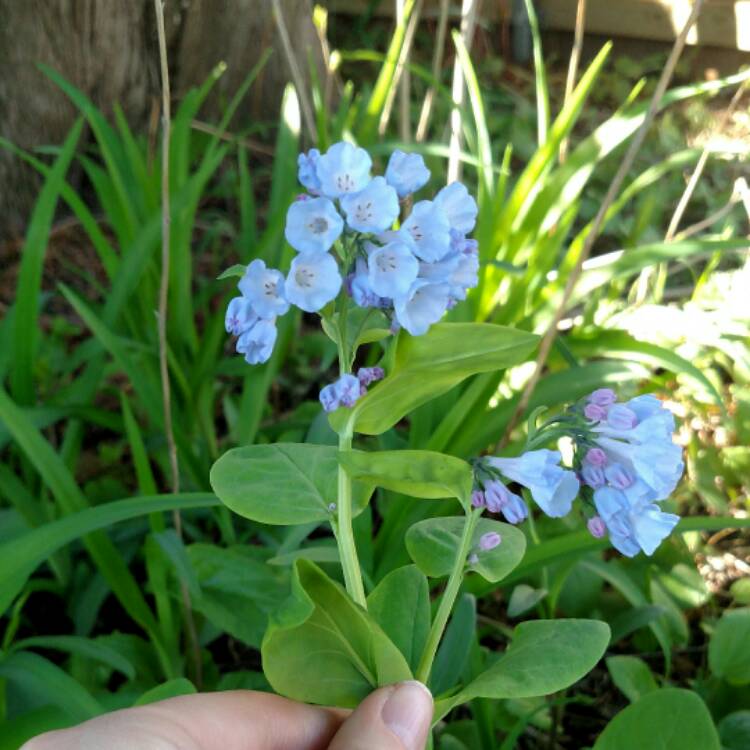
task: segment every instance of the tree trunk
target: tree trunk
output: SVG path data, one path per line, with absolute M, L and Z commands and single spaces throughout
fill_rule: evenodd
M 39 62 L 51 67 L 88 95 L 109 116 L 115 102 L 120 104 L 133 128 L 143 128 L 158 103 L 159 88 L 158 63 L 153 0 L 0 0 L 0 135 L 24 149 L 61 142 L 78 114 L 66 96 L 37 68 Z M 200 116 L 214 122 L 223 104 L 232 96 L 265 49 L 273 47 L 273 55 L 238 113 L 238 121 L 275 120 L 285 82 L 290 79 L 288 62 L 280 42 L 268 0 L 166 0 L 166 18 L 173 88 L 177 97 L 204 80 L 217 63 L 224 61 L 228 67 Z M 0 154 L 0 239 L 22 235 L 40 183 L 35 173 L 3 148 Z M 318 67 L 322 65 L 320 46 L 311 18 L 311 0 L 282 0 L 282 9 L 302 72 L 307 75 L 309 53 Z

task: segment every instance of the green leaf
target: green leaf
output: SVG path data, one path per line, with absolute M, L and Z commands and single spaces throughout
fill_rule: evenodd
M 648 665 L 641 659 L 635 656 L 621 655 L 606 658 L 607 668 L 615 685 L 628 699 L 632 704 L 646 694 L 658 690 L 658 685 Z
M 447 391 L 471 375 L 505 368 L 523 362 L 537 344 L 538 336 L 512 328 L 481 323 L 442 323 L 434 326 L 423 336 L 413 337 L 401 332 L 397 343 L 394 368 L 385 380 L 375 386 L 350 409 L 338 409 L 329 416 L 330 423 L 337 432 L 348 430 L 373 435 L 381 434 L 418 406 Z
M 296 525 L 310 522 L 330 520 L 337 498 L 338 450 L 333 446 L 287 443 L 278 443 L 271 445 L 255 445 L 230 450 L 217 460 L 211 470 L 210 479 L 213 489 L 224 504 L 240 515 L 260 523 L 282 525 Z M 353 512 L 355 516 L 365 508 L 373 489 L 360 481 L 353 484 Z
M 473 471 L 468 463 L 452 456 L 430 451 L 407 450 L 368 452 L 351 450 L 339 452 L 339 461 L 351 478 L 413 497 L 429 499 L 458 498 L 465 506 L 469 504 L 473 481 Z
M 431 620 L 429 590 L 427 579 L 415 566 L 409 565 L 397 569 L 386 575 L 369 595 L 367 601 L 369 614 L 399 649 L 412 669 L 416 669 L 427 639 Z
M 174 495 L 161 495 L 116 501 L 78 512 L 39 527 L 22 536 L 0 545 L 0 557 L 4 562 L 0 569 L 0 612 L 4 612 L 23 587 L 26 580 L 36 567 L 49 558 L 50 554 L 64 545 L 87 534 L 119 522 L 151 513 L 182 509 L 211 507 L 219 504 L 214 496 L 206 493 L 187 493 Z
M 104 708 L 85 688 L 64 671 L 43 657 L 30 652 L 16 652 L 0 661 L 0 676 L 6 680 L 13 686 L 18 686 L 33 699 L 36 705 L 47 705 L 59 707 L 75 722 L 87 720 L 103 712 Z
M 722 718 L 718 725 L 718 729 L 722 747 L 725 750 L 747 750 L 750 746 L 750 710 L 741 710 L 732 713 Z
M 242 264 L 235 264 L 223 271 L 217 278 L 217 280 L 223 280 L 229 278 L 240 277 L 244 276 L 246 269 L 246 265 Z
M 20 252 L 21 263 L 15 298 L 16 302 L 13 320 L 13 351 L 11 375 L 12 392 L 18 402 L 25 405 L 32 403 L 34 391 L 33 365 L 36 343 L 39 336 L 38 317 L 43 265 L 50 230 L 60 192 L 64 184 L 65 175 L 72 159 L 84 123 L 79 119 L 75 123 L 67 137 L 55 162 L 46 179 L 28 224 L 29 228 L 24 245 Z
M 750 622 L 750 607 L 727 611 L 723 614 L 710 640 L 708 653 L 710 670 L 717 676 L 734 685 L 744 685 L 750 683 Z
M 477 677 L 456 695 L 436 702 L 435 721 L 455 706 L 477 697 L 498 699 L 519 698 L 546 695 L 568 687 L 589 672 L 603 655 L 609 641 L 609 628 L 605 623 L 593 620 L 571 619 L 527 621 L 515 627 L 511 644 L 499 660 Z
M 434 695 L 439 695 L 454 687 L 459 681 L 468 661 L 471 650 L 476 638 L 476 598 L 470 594 L 463 594 L 457 602 L 437 653 L 431 673 L 429 686 Z
M 425 574 L 431 577 L 445 577 L 453 570 L 465 522 L 464 517 L 438 517 L 423 520 L 410 527 L 406 534 L 406 544 L 410 557 Z M 519 564 L 525 552 L 526 542 L 524 534 L 515 527 L 487 518 L 480 518 L 475 528 L 472 541 L 473 553 L 477 555 L 477 561 L 469 564 L 469 569 L 479 573 L 488 581 L 495 583 L 501 580 Z M 502 542 L 490 550 L 479 550 L 479 537 L 490 532 L 499 533 Z
M 35 648 L 56 650 L 73 654 L 102 663 L 123 674 L 129 679 L 135 679 L 135 669 L 132 663 L 117 651 L 106 644 L 94 639 L 72 636 L 62 635 L 58 636 L 38 636 L 16 641 L 12 648 L 13 652 Z
M 719 740 L 710 715 L 703 701 L 693 692 L 682 689 L 665 689 L 649 693 L 616 715 L 596 741 L 593 750 L 662 750 L 676 748 L 680 750 L 720 750 Z
M 549 592 L 544 588 L 536 589 L 526 584 L 521 583 L 515 586 L 508 602 L 507 611 L 508 617 L 515 618 L 535 607 Z
M 374 688 L 411 678 L 411 672 L 403 655 L 368 613 L 353 603 L 343 588 L 311 562 L 300 560 L 295 565 L 290 598 L 273 618 L 261 649 L 264 672 L 274 690 L 285 696 L 299 701 L 343 707 L 354 707 L 366 697 Z
M 198 693 L 196 687 L 186 678 L 180 677 L 168 681 L 149 690 L 144 693 L 135 701 L 134 706 L 141 706 L 153 703 L 170 698 Z

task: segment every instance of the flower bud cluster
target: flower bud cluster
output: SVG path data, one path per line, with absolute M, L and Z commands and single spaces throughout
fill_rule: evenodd
M 326 386 L 321 390 L 319 398 L 324 410 L 329 413 L 341 407 L 352 407 L 361 396 L 365 395 L 369 385 L 383 378 L 385 374 L 383 369 L 379 367 L 365 367 L 359 369 L 356 375 L 346 373 L 333 383 Z

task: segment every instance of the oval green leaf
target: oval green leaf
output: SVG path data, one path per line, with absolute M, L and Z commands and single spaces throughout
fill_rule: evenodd
M 337 499 L 338 450 L 334 446 L 288 443 L 278 443 L 271 445 L 255 445 L 230 450 L 217 460 L 211 470 L 210 479 L 213 489 L 224 504 L 243 517 L 266 524 L 294 525 L 331 519 L 331 507 Z M 353 512 L 355 516 L 365 508 L 372 493 L 372 487 L 356 481 L 353 486 Z
M 456 553 L 459 548 L 465 522 L 464 517 L 439 517 L 424 520 L 413 525 L 406 533 L 406 544 L 409 555 L 422 572 L 431 577 L 443 577 L 449 575 L 455 564 Z M 513 526 L 487 518 L 480 518 L 475 528 L 472 543 L 472 551 L 476 556 L 476 561 L 470 564 L 470 568 L 492 583 L 500 581 L 512 571 L 522 560 L 526 546 L 525 534 Z M 502 543 L 490 550 L 479 550 L 479 541 L 481 536 L 490 532 L 499 533 Z
M 722 678 L 735 685 L 744 685 L 750 683 L 750 608 L 741 608 L 725 612 L 721 618 L 711 638 L 709 645 L 709 666 L 715 675 Z

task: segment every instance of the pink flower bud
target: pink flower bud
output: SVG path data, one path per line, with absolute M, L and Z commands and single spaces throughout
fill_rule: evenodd
M 600 516 L 596 515 L 587 520 L 587 528 L 594 538 L 603 538 L 607 532 L 606 525 Z
M 606 388 L 601 388 L 594 391 L 587 396 L 587 402 L 604 407 L 609 406 L 615 403 L 617 398 L 615 393 L 612 389 Z
M 484 493 L 480 490 L 474 490 L 471 495 L 471 501 L 472 507 L 477 508 L 482 508 L 486 507 L 486 499 Z
M 584 408 L 584 414 L 587 419 L 593 421 L 603 421 L 607 416 L 607 409 L 604 407 L 594 403 L 588 403 Z
M 480 537 L 479 544 L 480 550 L 486 551 L 496 548 L 501 542 L 501 535 L 496 532 L 487 532 Z
M 592 448 L 585 454 L 584 461 L 594 466 L 603 466 L 607 464 L 607 456 L 604 450 L 600 448 Z
M 616 404 L 610 408 L 607 414 L 607 421 L 608 425 L 617 430 L 629 430 L 635 427 L 638 423 L 638 418 L 635 412 L 623 404 Z

